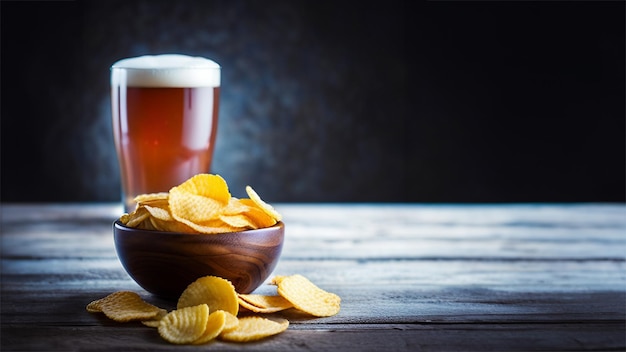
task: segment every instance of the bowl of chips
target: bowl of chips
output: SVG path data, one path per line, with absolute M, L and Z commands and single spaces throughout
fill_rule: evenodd
M 131 213 L 122 215 L 113 225 L 115 247 L 121 264 L 132 279 L 148 292 L 167 298 L 178 298 L 189 284 L 201 277 L 211 275 L 230 280 L 238 293 L 251 293 L 270 276 L 278 262 L 283 247 L 285 227 L 280 215 L 272 206 L 264 202 L 250 186 L 245 188 L 250 198 L 240 199 L 231 197 L 225 182 L 219 175 L 200 174 L 193 177 L 166 193 L 144 194 L 135 198 L 138 207 Z

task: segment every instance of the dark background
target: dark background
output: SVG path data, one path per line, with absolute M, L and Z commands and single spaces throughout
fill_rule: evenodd
M 243 196 L 245 184 L 250 184 L 269 202 L 572 202 L 623 202 L 625 198 L 625 49 L 624 2 L 397 1 L 308 1 L 156 0 L 78 1 L 1 1 L 1 154 L 1 198 L 3 202 L 86 201 L 120 201 L 120 184 L 110 122 L 109 66 L 122 57 L 173 52 L 211 57 L 222 65 L 221 111 L 213 169 L 226 179 L 234 196 Z

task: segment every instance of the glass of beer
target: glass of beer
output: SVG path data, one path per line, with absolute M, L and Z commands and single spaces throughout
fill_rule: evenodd
M 196 174 L 209 172 L 211 164 L 217 131 L 221 69 L 217 63 L 209 59 L 175 54 L 144 56 L 120 60 L 111 66 L 111 90 L 114 139 L 121 172 L 122 195 L 125 211 L 133 211 L 136 205 L 133 200 L 138 194 L 165 192 Z

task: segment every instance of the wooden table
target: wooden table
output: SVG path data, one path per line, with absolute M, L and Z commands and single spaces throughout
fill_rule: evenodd
M 171 309 L 173 303 L 160 300 L 145 292 L 129 278 L 118 261 L 112 239 L 112 221 L 121 214 L 121 206 L 111 204 L 2 205 L 1 250 L 1 350 L 163 351 L 167 350 L 324 351 L 400 351 L 407 350 L 442 351 L 626 350 L 626 206 L 603 204 L 547 205 L 526 204 L 510 205 L 274 204 L 286 220 L 286 242 L 275 275 L 302 274 L 319 286 L 342 297 L 341 313 L 329 318 L 290 317 L 291 324 L 286 332 L 256 343 L 238 344 L 218 341 L 202 346 L 176 346 L 162 340 L 155 329 L 136 323 L 116 323 L 85 310 L 86 303 L 118 290 L 134 290 L 152 303 Z M 265 292 L 271 286 L 262 286 L 257 292 Z

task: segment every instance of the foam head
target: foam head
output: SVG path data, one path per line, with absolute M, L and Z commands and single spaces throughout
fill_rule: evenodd
M 111 66 L 111 86 L 124 85 L 138 87 L 220 87 L 220 66 L 216 62 L 206 58 L 189 56 L 177 54 L 166 54 L 162 55 L 149 55 L 124 59 L 118 61 Z

